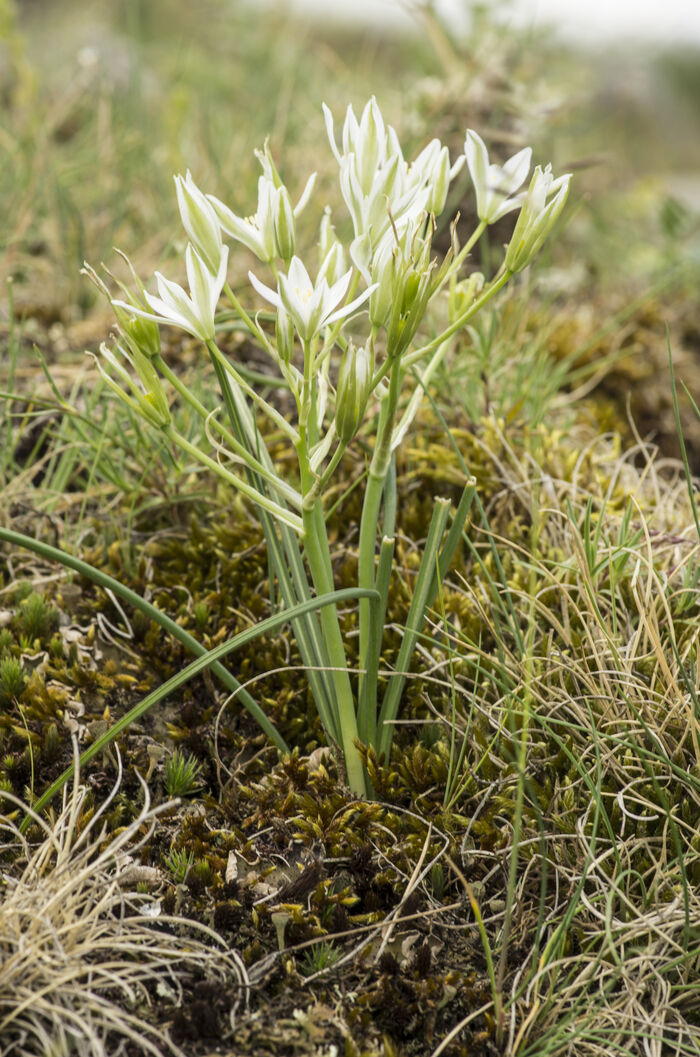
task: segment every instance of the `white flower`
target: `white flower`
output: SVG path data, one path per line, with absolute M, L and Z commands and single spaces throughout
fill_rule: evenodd
M 366 105 L 359 123 L 351 107 L 347 108 L 342 135 L 342 153 L 335 139 L 332 114 L 327 106 L 323 106 L 329 142 L 340 167 L 340 182 L 341 192 L 353 220 L 356 252 L 360 254 L 368 268 L 374 252 L 390 227 L 404 217 L 409 217 L 413 225 L 423 224 L 429 212 L 439 214 L 444 208 L 450 183 L 461 167 L 465 159 L 461 158 L 451 167 L 448 152 L 436 138 L 424 148 L 411 165 L 406 164 L 396 133 L 391 126 L 385 125 L 373 96 Z
M 258 202 L 256 214 L 244 219 L 234 213 L 230 208 L 213 195 L 207 197 L 223 230 L 249 248 L 261 261 L 268 263 L 280 256 L 287 261 L 293 253 L 295 237 L 294 220 L 301 212 L 309 201 L 316 179 L 316 172 L 310 176 L 296 206 L 292 209 L 288 191 L 281 181 L 273 162 L 266 142 L 264 151 L 256 151 L 256 155 L 263 169 L 263 174 L 258 181 Z
M 356 119 L 352 106 L 348 106 L 342 132 L 342 156 L 337 147 L 334 134 L 332 113 L 325 103 L 322 104 L 327 132 L 332 151 L 341 167 L 350 155 L 353 159 L 353 166 L 363 195 L 369 195 L 373 186 L 377 170 L 382 169 L 393 156 L 401 156 L 401 150 L 394 128 L 385 125 L 374 95 L 365 106 L 359 124 Z
M 374 97 L 366 104 L 359 124 L 350 105 L 347 110 L 342 133 L 342 155 L 334 137 L 332 114 L 324 102 L 323 106 L 329 142 L 340 167 L 340 182 L 341 192 L 352 218 L 356 237 L 371 235 L 375 243 L 389 226 L 389 213 L 396 218 L 412 204 L 420 211 L 424 208 L 428 196 L 415 186 L 406 186 L 407 167 L 395 132 L 390 126 L 385 126 Z
M 196 186 L 189 170 L 184 178 L 180 175 L 174 176 L 178 204 L 182 222 L 190 240 L 213 274 L 217 274 L 220 266 L 223 248 L 220 224 L 213 207 L 203 192 Z
M 515 194 L 526 179 L 531 163 L 531 148 L 525 148 L 506 161 L 504 165 L 489 164 L 487 148 L 478 134 L 471 130 L 467 130 L 465 145 L 466 162 L 476 191 L 477 211 L 480 220 L 488 224 L 493 223 L 509 212 L 518 207 L 525 197 L 525 193 Z
M 155 273 L 159 296 L 145 293 L 145 300 L 153 311 L 149 312 L 116 299 L 113 303 L 127 309 L 131 313 L 156 322 L 177 326 L 205 342 L 213 340 L 215 335 L 215 312 L 219 297 L 225 281 L 229 247 L 223 246 L 218 273 L 214 276 L 193 246 L 188 244 L 186 252 L 186 269 L 190 292 L 189 296 L 180 285 L 167 279 L 159 272 Z
M 274 225 L 275 243 L 277 254 L 286 262 L 290 261 L 295 251 L 296 244 L 294 214 L 287 188 L 283 186 L 276 190 L 275 195 L 273 225 Z
M 212 194 L 207 196 L 224 231 L 245 245 L 262 261 L 268 263 L 276 257 L 275 231 L 274 227 L 276 190 L 273 183 L 265 176 L 261 176 L 258 181 L 258 203 L 256 213 L 248 218 L 239 217 L 227 206 Z
M 312 340 L 323 328 L 350 315 L 370 297 L 373 287 L 365 291 L 346 306 L 338 308 L 348 291 L 353 269 L 348 270 L 343 276 L 330 286 L 325 278 L 319 278 L 315 285 L 311 280 L 301 260 L 296 256 L 291 259 L 287 276 L 280 273 L 277 292 L 266 286 L 250 271 L 249 277 L 253 286 L 262 297 L 277 308 L 283 307 L 292 319 L 302 340 L 307 342 Z
M 505 267 L 512 272 L 522 271 L 536 255 L 563 208 L 568 193 L 571 174 L 566 174 L 555 179 L 552 175 L 550 165 L 543 171 L 539 165 L 535 170 L 510 242 L 506 252 Z

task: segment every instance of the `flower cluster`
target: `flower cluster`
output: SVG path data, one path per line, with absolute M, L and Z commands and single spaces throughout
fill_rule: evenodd
M 451 167 L 448 150 L 436 139 L 430 142 L 411 164 L 405 162 L 395 129 L 385 125 L 376 101 L 373 97 L 366 105 L 358 123 L 351 105 L 347 110 L 342 133 L 342 153 L 335 140 L 332 114 L 327 105 L 323 106 L 329 142 L 340 168 L 340 185 L 342 194 L 353 222 L 356 240 L 364 240 L 371 250 L 376 247 L 391 225 L 404 221 L 412 227 L 427 212 L 437 216 L 444 210 L 450 181 L 463 166 L 464 156 Z
M 549 167 L 536 169 L 528 191 L 521 190 L 530 169 L 531 149 L 523 149 L 501 165 L 490 163 L 486 146 L 476 132 L 467 130 L 464 153 L 452 163 L 447 148 L 434 138 L 411 162 L 406 162 L 395 130 L 384 122 L 374 97 L 365 105 L 359 121 L 350 105 L 346 112 L 339 144 L 336 140 L 332 113 L 324 103 L 323 109 L 330 146 L 339 166 L 340 189 L 355 230 L 349 251 L 353 268 L 345 269 L 345 250 L 332 233 L 328 210 L 322 223 L 321 243 L 324 253 L 315 283 L 296 251 L 296 220 L 311 199 L 316 174 L 311 175 L 295 207 L 273 161 L 267 144 L 257 155 L 262 167 L 256 213 L 244 219 L 213 194 L 202 193 L 189 171 L 174 178 L 182 224 L 189 238 L 184 257 L 190 293 L 156 271 L 157 294 L 144 292 L 140 303 L 114 299 L 113 304 L 133 317 L 179 327 L 206 343 L 215 339 L 215 310 L 225 284 L 229 249 L 223 240 L 226 235 L 248 248 L 262 262 L 273 266 L 277 259 L 286 264 L 286 274 L 275 269 L 278 289 L 274 290 L 249 271 L 252 286 L 278 313 L 279 362 L 290 363 L 295 331 L 302 343 L 311 341 L 327 327 L 347 319 L 366 303 L 371 327 L 401 331 L 403 351 L 417 327 L 405 328 L 408 316 L 422 317 L 431 297 L 441 283 L 431 282 L 431 239 L 434 221 L 444 209 L 450 184 L 466 163 L 475 191 L 478 217 L 483 225 L 494 223 L 510 211 L 521 210 L 504 262 L 510 272 L 521 271 L 535 256 L 562 209 L 568 190 L 569 176 L 553 178 Z M 356 294 L 356 277 L 362 278 L 366 289 Z M 344 303 L 351 286 L 355 295 Z

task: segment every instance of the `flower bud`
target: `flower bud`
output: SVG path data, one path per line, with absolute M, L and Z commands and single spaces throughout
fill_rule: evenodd
M 133 363 L 144 390 L 138 401 L 142 411 L 156 426 L 165 427 L 171 423 L 171 414 L 167 398 L 161 380 L 150 359 L 140 353 L 135 353 Z
M 255 150 L 255 155 L 260 163 L 263 170 L 264 178 L 276 188 L 282 187 L 282 182 L 271 155 L 269 144 L 269 137 L 265 139 L 263 150 Z
M 570 173 L 554 180 L 549 164 L 544 171 L 538 166 L 535 171 L 515 226 L 511 241 L 506 250 L 505 267 L 513 273 L 522 271 L 532 260 L 539 251 L 564 206 L 569 191 Z M 551 195 L 555 195 L 548 203 L 547 200 Z
M 384 325 L 391 309 L 398 272 L 401 266 L 401 254 L 393 239 L 387 239 L 376 253 L 372 265 L 372 280 L 379 284 L 369 298 L 369 317 L 372 325 L 380 327 Z
M 336 241 L 330 248 L 325 256 L 322 260 L 318 275 L 317 282 L 324 278 L 330 287 L 337 282 L 346 271 L 345 267 L 344 252 L 342 244 Z
M 411 270 L 406 277 L 403 289 L 402 314 L 405 314 L 409 312 L 421 288 L 421 275 L 415 271 Z
M 476 297 L 480 294 L 484 284 L 484 275 L 479 272 L 474 272 L 467 278 L 460 281 L 456 286 L 451 296 L 450 321 L 454 321 L 470 308 Z
M 274 193 L 273 218 L 275 239 L 277 254 L 288 264 L 295 252 L 295 228 L 294 215 L 287 188 L 281 185 Z
M 148 391 L 143 395 L 141 408 L 144 415 L 153 425 L 162 428 L 169 426 L 171 422 L 170 412 L 161 390 Z
M 222 247 L 221 228 L 215 211 L 211 203 L 195 184 L 188 169 L 184 179 L 180 174 L 174 177 L 179 210 L 183 225 L 192 243 L 213 275 L 217 274 L 221 263 Z
M 275 325 L 275 331 L 277 350 L 281 360 L 288 365 L 291 361 L 294 349 L 294 322 L 284 306 L 280 304 L 277 309 Z
M 448 149 L 444 146 L 439 152 L 432 168 L 431 177 L 429 186 L 430 190 L 429 197 L 425 207 L 427 212 L 432 212 L 436 217 L 440 215 L 445 207 L 451 176 L 451 169 Z
M 167 398 L 161 380 L 151 362 L 143 353 L 136 351 L 131 354 L 117 342 L 113 351 L 104 342 L 100 346 L 101 358 L 91 353 L 105 382 L 135 412 L 141 415 L 154 426 L 164 429 L 171 424 L 171 416 Z M 129 371 L 129 366 L 136 372 L 136 380 Z
M 356 348 L 351 341 L 341 363 L 336 391 L 335 423 L 339 439 L 346 444 L 350 442 L 361 426 L 369 397 L 372 372 L 371 356 L 368 349 L 364 346 Z
M 123 326 L 124 335 L 131 349 L 140 351 L 143 355 L 150 359 L 159 355 L 161 351 L 160 333 L 158 325 L 155 321 L 132 315 Z
M 360 122 L 357 137 L 353 145 L 357 160 L 359 180 L 364 194 L 369 194 L 372 188 L 374 178 L 385 148 L 386 135 L 383 120 L 374 96 L 365 106 Z
M 350 213 L 356 234 L 362 233 L 366 230 L 363 204 L 365 200 L 354 169 L 352 154 L 348 159 L 344 159 L 341 165 L 339 177 L 342 196 Z M 384 200 L 384 211 L 386 211 L 386 204 Z

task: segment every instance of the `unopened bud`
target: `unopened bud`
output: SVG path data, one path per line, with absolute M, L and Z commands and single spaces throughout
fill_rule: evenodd
M 161 380 L 150 359 L 139 352 L 134 355 L 133 363 L 144 389 L 139 401 L 142 410 L 155 426 L 165 427 L 171 424 L 171 415 L 168 401 Z
M 216 275 L 220 267 L 222 251 L 222 242 L 221 229 L 215 210 L 207 198 L 195 184 L 189 171 L 184 178 L 180 175 L 174 176 L 179 209 L 183 225 L 190 239 L 211 272 Z
M 406 277 L 403 290 L 402 313 L 409 312 L 420 290 L 421 282 L 421 275 L 412 270 Z
M 362 424 L 370 393 L 372 366 L 369 350 L 364 346 L 357 348 L 350 343 L 341 363 L 336 392 L 335 424 L 339 439 L 346 444 L 350 442 Z
M 467 278 L 456 284 L 453 297 L 452 314 L 455 319 L 459 317 L 470 308 L 476 298 L 483 288 L 484 284 L 484 277 L 482 273 L 478 272 L 474 272 Z
M 538 253 L 564 206 L 569 190 L 570 174 L 554 179 L 551 173 L 551 166 L 547 166 L 544 171 L 538 166 L 535 171 L 517 221 L 511 241 L 506 250 L 505 267 L 513 273 L 522 271 Z
M 269 144 L 269 138 L 266 138 L 262 150 L 255 150 L 255 155 L 260 163 L 263 170 L 264 178 L 271 183 L 276 188 L 282 187 L 282 182 L 271 155 Z
M 336 241 L 330 248 L 328 252 L 322 261 L 318 274 L 317 283 L 324 278 L 330 287 L 340 279 L 345 272 L 345 267 L 344 252 L 342 244 Z
M 275 331 L 277 350 L 281 360 L 286 364 L 290 363 L 294 349 L 294 324 L 292 319 L 282 304 L 278 306 L 275 327 Z
M 295 252 L 295 228 L 294 215 L 287 188 L 281 185 L 274 193 L 274 204 L 273 208 L 275 243 L 278 255 L 288 264 Z
M 385 133 L 384 124 L 376 101 L 374 96 L 365 106 L 361 119 L 356 140 L 354 146 L 358 167 L 358 174 L 363 193 L 367 196 L 371 191 L 373 182 L 380 158 L 380 153 L 384 147 Z
M 394 294 L 397 272 L 402 265 L 400 250 L 392 241 L 387 241 L 375 255 L 372 267 L 372 278 L 378 285 L 371 295 L 369 302 L 369 317 L 372 325 L 380 327 L 384 325 L 391 310 Z
M 136 316 L 131 316 L 126 323 L 122 323 L 125 337 L 132 351 L 139 351 L 150 360 L 159 355 L 161 351 L 160 333 L 158 324 L 151 320 Z
M 448 147 L 444 147 L 440 150 L 438 158 L 431 175 L 429 198 L 426 204 L 426 210 L 433 213 L 437 218 L 442 212 L 446 203 L 451 174 L 449 155 Z

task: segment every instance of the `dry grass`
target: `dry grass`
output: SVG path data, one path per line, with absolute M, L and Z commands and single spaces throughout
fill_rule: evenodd
M 463 837 L 460 880 L 482 909 L 486 945 L 503 956 L 504 972 L 495 982 L 494 1007 L 503 1006 L 503 1053 L 511 1057 L 639 1055 L 645 1057 L 700 1054 L 700 897 L 696 888 L 700 870 L 700 763 L 698 542 L 681 464 L 664 459 L 648 444 L 622 454 L 614 438 L 598 437 L 576 449 L 575 434 L 558 448 L 523 455 L 501 434 L 493 458 L 499 482 L 488 506 L 500 554 L 510 556 L 509 579 L 497 588 L 510 605 L 523 639 L 509 638 L 502 612 L 497 623 L 487 577 L 446 592 L 446 609 L 462 618 L 435 626 L 433 635 L 449 645 L 461 714 L 459 736 L 469 745 L 463 773 L 476 777 L 481 799 Z M 482 809 L 504 838 L 495 851 L 478 847 Z M 484 651 L 460 625 L 475 613 L 482 636 L 498 644 Z M 507 865 L 514 855 L 519 863 L 514 889 L 503 889 Z M 520 821 L 512 804 L 521 781 L 525 806 Z
M 107 838 L 102 818 L 119 788 L 118 780 L 108 799 L 94 815 L 87 805 L 88 790 L 76 781 L 52 827 L 35 815 L 34 820 L 44 832 L 43 842 L 32 847 L 9 817 L 1 816 L 3 861 L 15 863 L 12 871 L 2 874 L 4 892 L 0 907 L 0 1037 L 5 1057 L 62 1057 L 71 1053 L 87 1057 L 114 1057 L 125 1052 L 160 1056 L 164 1051 L 182 1055 L 161 1026 L 148 1021 L 151 991 L 170 1000 L 173 1010 L 182 1002 L 184 988 L 194 980 L 206 978 L 232 989 L 231 1025 L 247 984 L 247 974 L 236 952 L 224 950 L 219 937 L 201 924 L 165 916 L 156 897 L 133 890 L 138 885 L 151 888 L 158 883 L 158 870 L 138 865 L 138 850 L 150 838 L 159 815 L 173 807 L 172 802 L 153 808 L 144 782 L 144 807 L 130 824 Z M 19 808 L 30 811 L 10 795 L 4 796 Z

